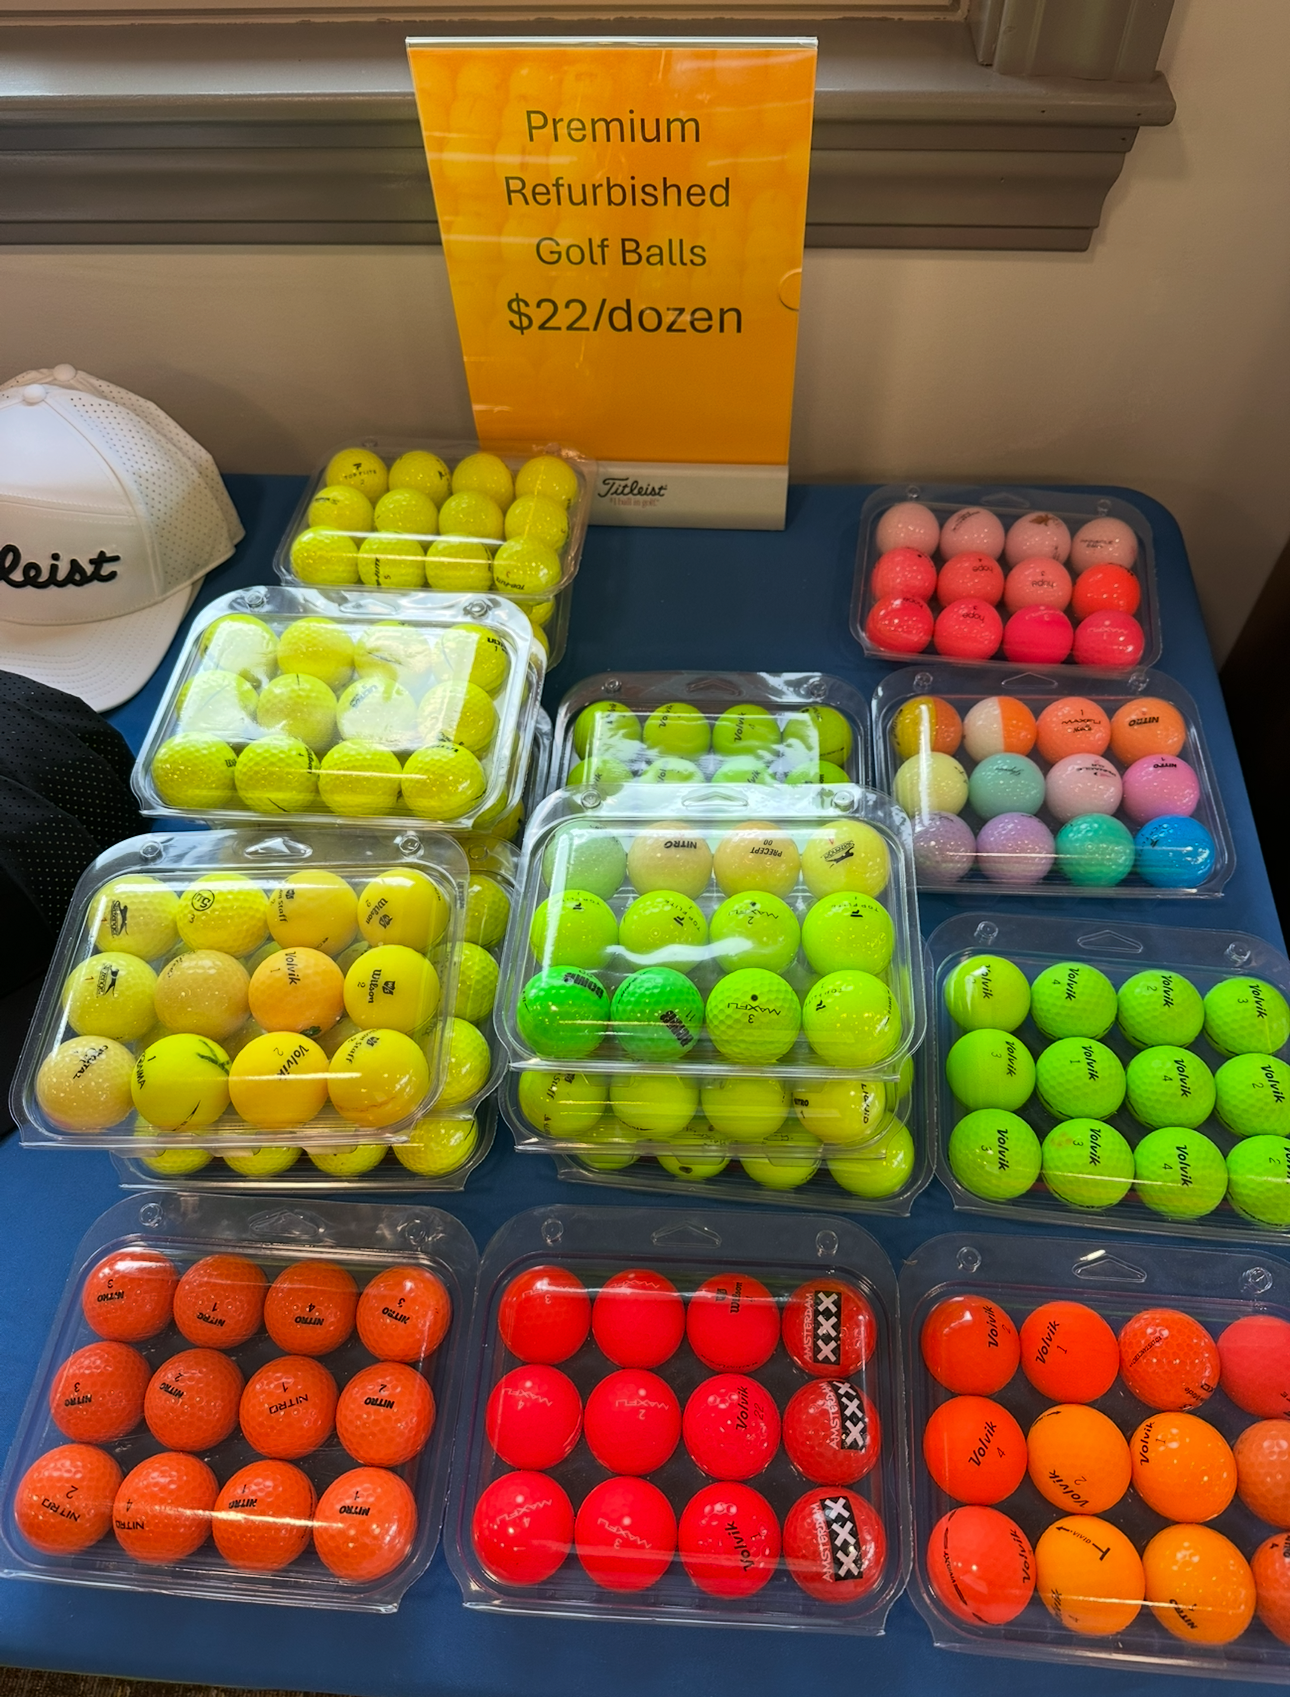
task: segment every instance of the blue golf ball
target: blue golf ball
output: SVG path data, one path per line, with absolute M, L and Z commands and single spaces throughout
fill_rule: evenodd
M 1056 843 L 1058 866 L 1072 884 L 1089 887 L 1107 887 L 1120 883 L 1133 868 L 1135 860 L 1134 839 L 1125 825 L 1112 815 L 1088 814 L 1079 816 L 1065 824 L 1057 834 Z
M 1215 867 L 1217 855 L 1214 839 L 1203 824 L 1191 817 L 1164 815 L 1149 821 L 1139 830 L 1134 841 L 1137 870 L 1148 884 L 1160 888 L 1189 888 L 1202 884 Z
M 1045 779 L 1038 766 L 1026 756 L 999 752 L 982 760 L 972 771 L 969 781 L 969 803 L 984 821 L 1006 813 L 1036 814 L 1045 801 Z

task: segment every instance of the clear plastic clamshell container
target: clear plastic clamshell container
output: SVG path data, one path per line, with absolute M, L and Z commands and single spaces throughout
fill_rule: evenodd
M 468 1607 L 549 1616 L 876 1634 L 906 1578 L 907 1552 L 903 1402 L 896 1337 L 895 1279 L 880 1246 L 858 1227 L 837 1218 L 650 1209 L 551 1207 L 516 1216 L 498 1232 L 484 1253 L 470 1349 L 475 1374 L 464 1396 L 446 1551 Z
M 920 889 L 952 893 L 975 889 L 1004 893 L 1170 898 L 1219 895 L 1235 867 L 1235 852 L 1196 706 L 1186 689 L 1162 673 L 1138 671 L 1127 677 L 1085 674 L 1070 694 L 1064 676 L 998 668 L 972 673 L 940 663 L 903 670 L 884 679 L 871 699 L 877 782 L 910 814 L 914 827 L 914 859 Z
M 1284 1406 L 1290 1392 L 1285 1337 L 1290 1335 L 1290 1265 L 1266 1254 L 1124 1242 L 1109 1250 L 1076 1237 L 1055 1239 L 964 1233 L 931 1239 L 906 1262 L 899 1277 L 913 1476 L 913 1600 L 939 1648 L 1082 1667 L 1285 1683 L 1290 1676 L 1290 1535 L 1273 1527 L 1284 1522 Z
M 1290 1239 L 1290 961 L 1253 935 L 1215 930 L 980 914 L 956 916 L 930 937 L 929 1129 L 937 1173 L 960 1209 L 1048 1223 L 1247 1241 Z
M 0 1482 L 0 1575 L 218 1600 L 390 1612 L 432 1559 L 439 1536 L 478 1261 L 472 1238 L 454 1217 L 423 1205 L 302 1200 L 271 1208 L 251 1197 L 171 1193 L 124 1199 L 97 1220 L 80 1244 Z
M 658 671 L 604 673 L 585 679 L 566 694 L 557 713 L 550 789 L 590 782 L 605 790 L 632 777 L 662 784 L 706 781 L 763 784 L 869 782 L 865 699 L 853 686 L 823 673 Z
M 924 652 L 965 666 L 1004 662 L 1065 671 L 1132 669 L 1157 662 L 1162 646 L 1152 531 L 1140 509 L 1118 498 L 1063 489 L 895 483 L 873 491 L 861 508 L 851 630 L 868 655 L 905 662 Z
M 442 833 L 366 831 L 355 827 L 312 833 L 188 832 L 130 838 L 98 857 L 78 882 L 15 1075 L 10 1107 L 24 1143 L 36 1147 L 111 1149 L 147 1157 L 172 1178 L 203 1170 L 216 1152 L 235 1173 L 261 1177 L 293 1167 L 303 1147 L 329 1151 L 339 1165 L 375 1158 L 376 1147 L 416 1137 L 422 1116 L 460 1104 L 445 1099 L 492 1072 L 493 1062 L 445 1017 L 471 983 L 463 985 L 469 864 L 458 839 Z
M 254 587 L 211 602 L 195 619 L 140 751 L 131 782 L 145 814 L 238 825 L 265 816 L 333 826 L 339 818 L 391 826 L 413 823 L 457 830 L 484 829 L 519 803 L 546 662 L 524 616 L 499 596 Z

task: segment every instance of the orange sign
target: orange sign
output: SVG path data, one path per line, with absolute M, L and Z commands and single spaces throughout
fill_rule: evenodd
M 814 41 L 410 40 L 410 62 L 480 442 L 499 449 L 559 439 L 603 460 L 783 466 L 788 454 L 815 75 Z

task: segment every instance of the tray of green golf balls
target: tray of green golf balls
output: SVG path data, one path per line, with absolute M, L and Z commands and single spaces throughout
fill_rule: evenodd
M 866 700 L 854 687 L 826 674 L 701 671 L 607 672 L 583 680 L 564 696 L 556 717 L 550 788 L 590 783 L 604 789 L 635 779 L 650 784 L 738 783 L 799 785 L 867 782 Z
M 503 598 L 277 588 L 241 590 L 214 602 L 194 621 L 136 762 L 132 783 L 145 813 L 242 825 L 255 815 L 330 824 L 347 817 L 393 826 L 414 822 L 466 831 L 503 818 L 520 802 L 545 664 L 524 616 Z
M 494 987 L 495 962 L 467 939 L 470 866 L 457 837 L 435 832 L 386 832 L 334 827 L 322 832 L 189 832 L 132 837 L 97 858 L 77 885 L 19 1062 L 11 1105 L 24 1143 L 41 1147 L 108 1149 L 152 1158 L 168 1177 L 202 1171 L 217 1152 L 230 1173 L 261 1179 L 292 1168 L 304 1149 L 330 1151 L 338 1172 L 359 1170 L 389 1143 L 414 1140 L 425 1115 L 451 1115 L 478 1100 L 495 1074 L 483 1032 L 460 1013 Z M 481 893 L 491 936 L 505 920 L 506 893 L 491 878 Z
M 1290 1234 L 1290 962 L 1270 945 L 1245 934 L 1213 930 L 967 914 L 946 922 L 930 938 L 934 1037 L 928 1048 L 936 1169 L 960 1208 L 1052 1222 L 1079 1219 L 1111 1228 L 1248 1239 Z

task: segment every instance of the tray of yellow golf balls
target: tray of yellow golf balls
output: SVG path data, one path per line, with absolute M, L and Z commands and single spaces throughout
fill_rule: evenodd
M 360 586 L 400 591 L 428 588 L 449 593 L 498 593 L 514 600 L 539 631 L 552 625 L 558 595 L 570 587 L 578 569 L 588 521 L 594 465 L 572 450 L 550 446 L 522 455 L 498 455 L 466 442 L 373 440 L 336 450 L 310 480 L 279 547 L 274 567 L 284 582 L 317 586 Z
M 469 865 L 463 940 L 457 949 L 457 977 L 450 1013 L 446 1080 L 431 1111 L 415 1121 L 405 1142 L 359 1141 L 345 1146 L 324 1148 L 287 1144 L 232 1151 L 195 1136 L 158 1151 L 112 1155 L 123 1188 L 244 1189 L 264 1192 L 460 1190 L 491 1148 L 497 1120 L 496 1088 L 504 1072 L 504 1053 L 495 1037 L 492 1021 L 501 944 L 509 918 L 517 854 L 509 844 L 485 837 L 459 838 Z
M 78 884 L 15 1076 L 11 1107 L 24 1143 L 40 1147 L 105 1148 L 180 1160 L 183 1150 L 222 1150 L 262 1171 L 291 1151 L 407 1141 L 424 1116 L 466 1104 L 485 1088 L 493 1063 L 477 1029 L 454 1016 L 463 970 L 468 992 L 477 962 L 465 949 L 469 864 L 458 840 L 444 832 L 331 829 L 312 833 L 259 831 L 184 832 L 130 838 L 97 858 Z
M 546 662 L 523 614 L 500 596 L 303 589 L 275 586 L 236 591 L 205 608 L 191 628 L 137 759 L 132 784 L 145 813 L 235 825 L 260 815 L 326 825 L 345 818 L 389 826 L 421 823 L 458 830 L 484 829 L 520 802 Z

